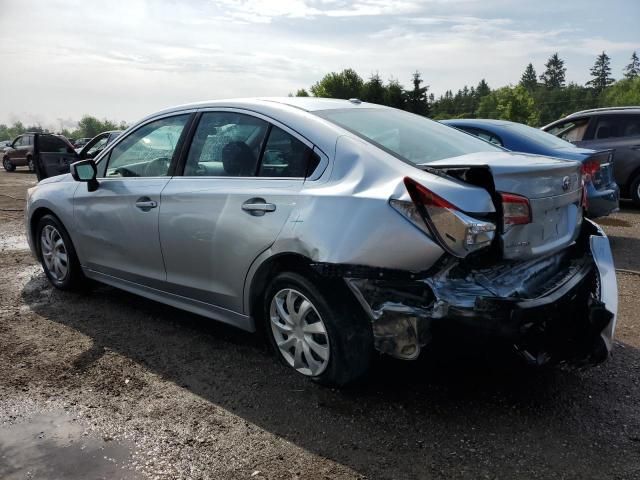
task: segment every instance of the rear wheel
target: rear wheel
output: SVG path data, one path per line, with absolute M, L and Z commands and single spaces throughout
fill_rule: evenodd
M 37 243 L 39 256 L 45 273 L 51 283 L 57 288 L 64 290 L 77 290 L 81 288 L 84 278 L 74 247 L 66 230 L 60 221 L 54 215 L 45 215 L 38 222 L 35 239 Z
M 11 172 L 15 170 L 16 167 L 11 162 L 8 157 L 5 157 L 3 160 L 3 167 L 7 172 Z
M 631 198 L 636 206 L 640 207 L 640 175 L 639 175 L 631 182 L 630 193 Z
M 286 272 L 280 274 L 274 278 L 267 290 L 264 301 L 264 315 L 268 324 L 266 329 L 271 345 L 282 362 L 303 375 L 323 384 L 343 385 L 351 383 L 360 378 L 367 372 L 372 356 L 373 342 L 371 325 L 366 319 L 362 310 L 346 291 L 336 294 L 337 290 L 347 290 L 343 285 L 331 290 L 331 296 L 325 295 L 326 285 L 320 287 L 299 274 Z
M 32 156 L 27 158 L 28 164 L 28 168 L 30 172 L 34 172 L 35 171 L 35 167 Z

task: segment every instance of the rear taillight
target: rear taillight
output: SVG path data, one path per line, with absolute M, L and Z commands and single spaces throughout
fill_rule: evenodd
M 582 164 L 582 171 L 584 182 L 587 183 L 592 182 L 596 176 L 596 175 L 600 169 L 600 163 L 596 160 L 589 160 Z
M 453 204 L 407 176 L 403 181 L 413 202 L 408 202 L 394 199 L 390 199 L 391 206 L 422 230 L 431 234 L 445 250 L 455 256 L 462 258 L 476 250 L 489 246 L 494 238 L 496 227 L 493 223 L 474 218 L 463 212 Z
M 519 225 L 531 223 L 531 210 L 529 200 L 525 197 L 516 194 L 500 192 L 503 214 L 503 222 L 506 227 L 512 225 Z

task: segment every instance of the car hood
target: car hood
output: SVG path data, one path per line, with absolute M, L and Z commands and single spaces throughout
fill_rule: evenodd
M 64 174 L 50 177 L 44 179 L 39 182 L 38 181 L 38 185 L 42 185 L 56 183 L 66 181 L 74 181 L 70 173 L 66 173 L 68 174 Z

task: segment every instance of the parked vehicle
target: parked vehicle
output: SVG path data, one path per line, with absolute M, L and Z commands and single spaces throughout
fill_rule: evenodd
M 630 198 L 640 207 L 640 107 L 611 107 L 580 111 L 543 127 L 542 130 L 573 143 L 577 146 L 596 150 L 613 149 L 615 158 L 614 177 L 621 190 L 621 197 Z
M 501 120 L 479 119 L 453 119 L 442 122 L 512 151 L 580 161 L 582 165 L 583 178 L 585 182 L 587 195 L 587 215 L 592 218 L 604 216 L 619 210 L 619 188 L 614 179 L 613 168 L 614 163 L 612 150 L 606 150 L 598 151 L 577 147 L 571 143 L 535 128 L 518 123 Z
M 5 141 L 0 141 L 0 150 L 4 150 L 7 147 L 11 146 L 12 142 L 11 140 L 3 140 Z
M 13 171 L 19 166 L 27 166 L 30 171 L 37 171 L 39 178 L 44 178 L 69 172 L 69 165 L 77 159 L 73 147 L 63 136 L 44 133 L 29 132 L 17 137 L 8 148 L 2 152 L 4 169 L 9 172 Z
M 123 131 L 118 130 L 113 130 L 100 133 L 94 137 L 87 143 L 82 148 L 78 148 L 75 150 L 79 159 L 94 158 L 109 144 L 115 140 Z
M 90 137 L 84 137 L 82 138 L 76 139 L 74 143 L 73 144 L 74 148 L 81 148 L 85 146 L 91 139 Z
M 253 332 L 262 324 L 279 359 L 298 372 L 322 383 L 344 384 L 361 377 L 367 370 L 374 350 L 403 359 L 415 359 L 423 348 L 446 331 L 474 340 L 479 332 L 505 342 L 531 363 L 570 362 L 582 365 L 603 362 L 611 348 L 617 313 L 617 285 L 608 239 L 598 226 L 583 217 L 580 163 L 511 153 L 459 131 L 403 111 L 362 102 L 300 97 L 296 98 L 216 101 L 172 108 L 147 117 L 108 145 L 96 158 L 74 162 L 70 174 L 47 179 L 28 191 L 25 220 L 28 241 L 51 283 L 60 290 L 84 287 L 86 277 Z

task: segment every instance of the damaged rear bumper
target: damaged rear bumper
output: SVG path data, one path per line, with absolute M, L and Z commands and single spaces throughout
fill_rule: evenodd
M 457 335 L 497 338 L 513 345 L 527 360 L 538 364 L 547 363 L 595 364 L 605 360 L 612 347 L 617 311 L 617 288 L 614 265 L 608 238 L 595 223 L 585 219 L 580 237 L 572 247 L 544 258 L 525 262 L 508 262 L 493 267 L 477 268 L 455 259 L 446 259 L 436 270 L 422 276 L 403 272 L 378 271 L 372 275 L 356 267 L 343 272 L 346 282 L 371 319 L 376 350 L 403 359 L 413 359 L 443 330 L 455 331 Z

